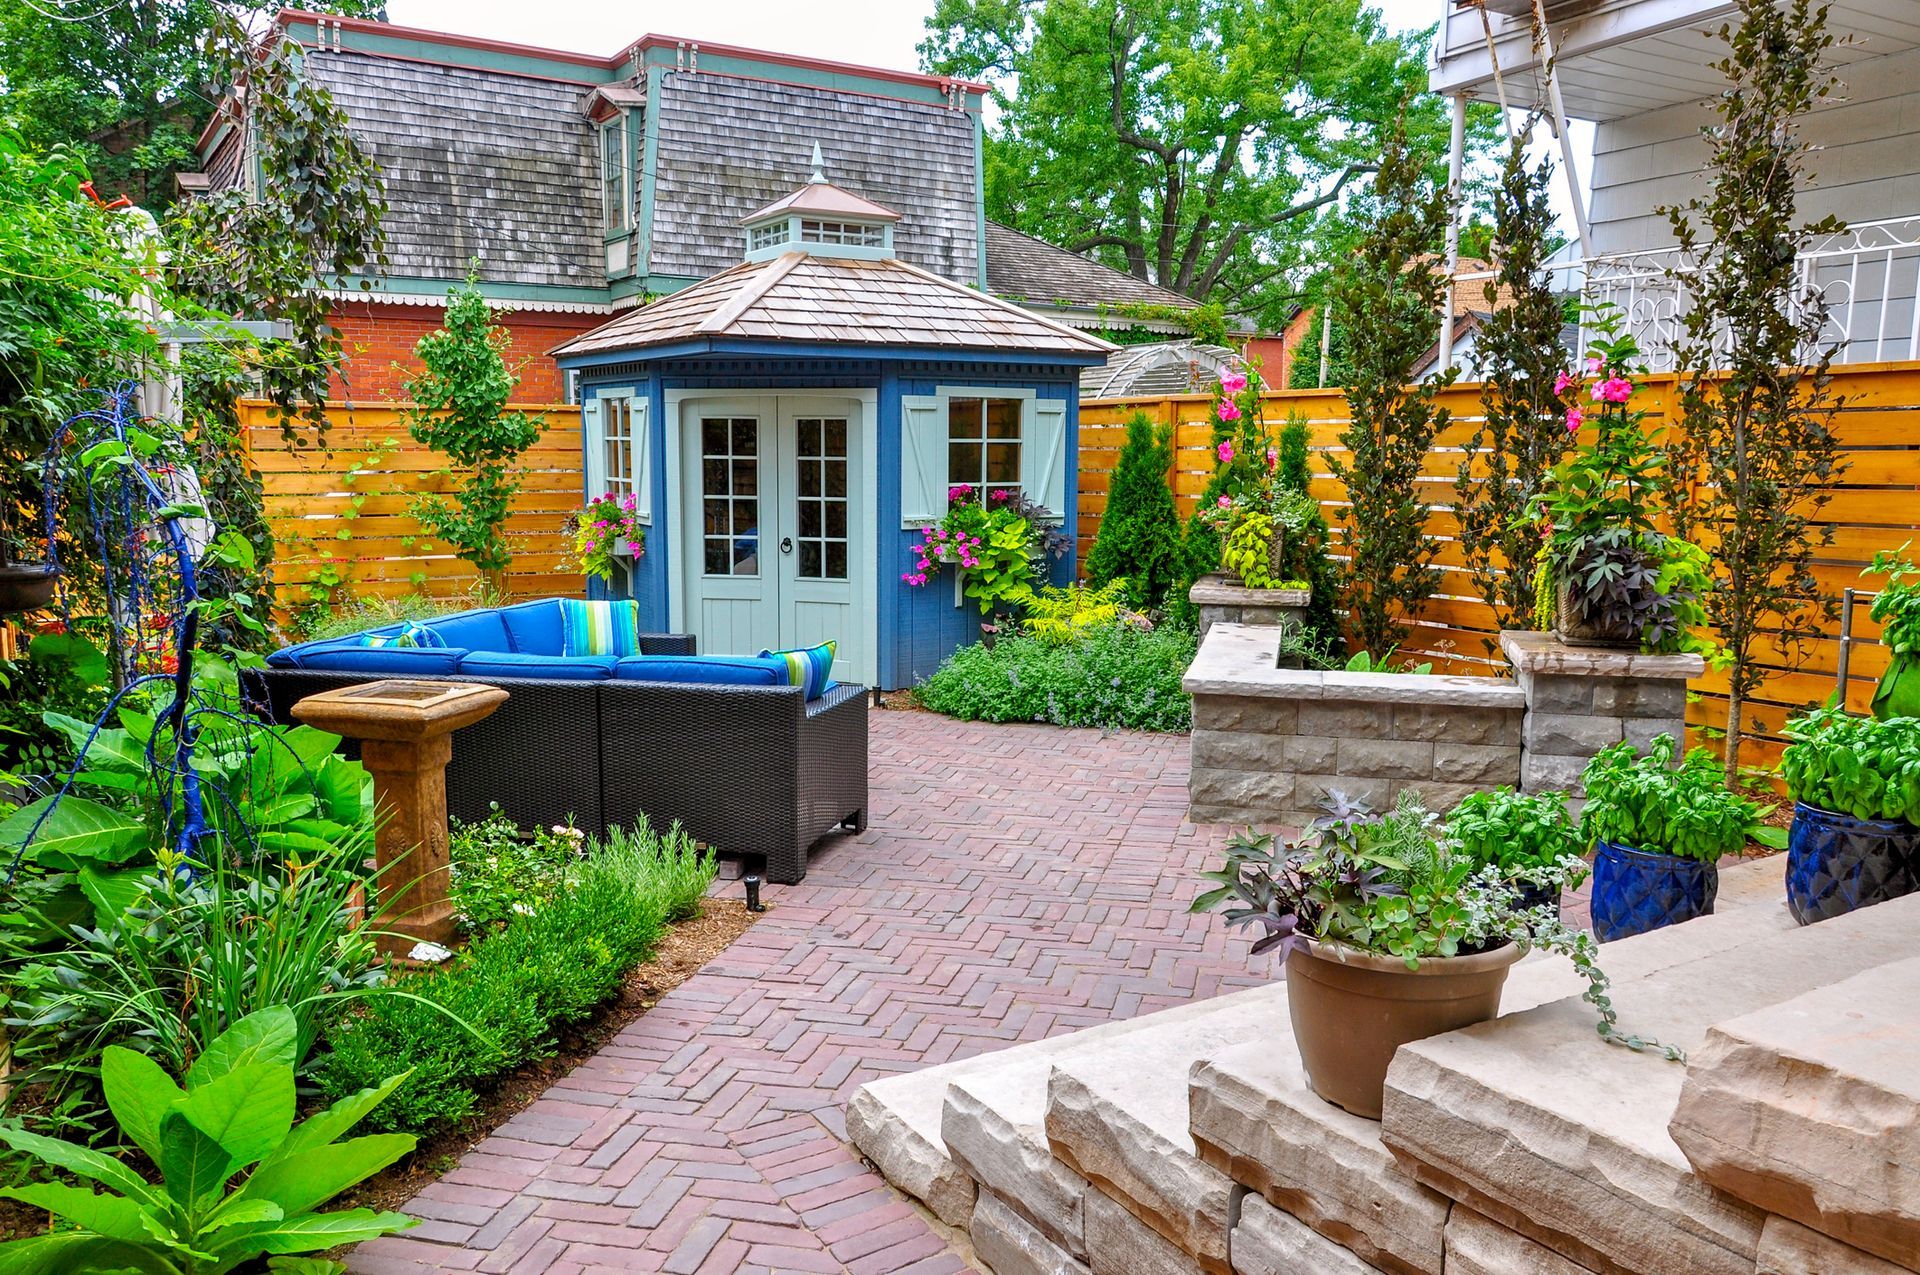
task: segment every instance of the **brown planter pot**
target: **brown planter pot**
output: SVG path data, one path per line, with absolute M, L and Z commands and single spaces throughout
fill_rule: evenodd
M 1359 1116 L 1380 1119 L 1387 1068 L 1400 1045 L 1497 1017 L 1507 971 L 1523 954 L 1514 944 L 1476 955 L 1425 959 L 1412 971 L 1401 958 L 1372 955 L 1334 943 L 1310 942 L 1293 948 L 1287 959 L 1288 1004 L 1296 1042 L 1311 1087 L 1318 1096 Z
M 47 564 L 28 564 L 0 563 L 0 613 L 22 613 L 45 609 L 54 601 L 59 576 L 56 570 Z
M 1605 626 L 1575 621 L 1573 614 L 1570 585 L 1564 579 L 1557 582 L 1556 614 L 1557 618 L 1556 627 L 1557 635 L 1563 643 L 1572 646 L 1637 650 L 1640 646 L 1639 633 L 1620 627 L 1609 628 Z

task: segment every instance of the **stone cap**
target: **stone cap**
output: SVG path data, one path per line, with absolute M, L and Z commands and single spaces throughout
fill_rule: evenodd
M 1500 649 L 1518 672 L 1536 674 L 1685 680 L 1700 676 L 1705 672 L 1705 660 L 1697 654 L 1644 654 L 1630 651 L 1571 646 L 1549 633 L 1509 629 L 1500 634 Z
M 1274 627 L 1222 623 L 1211 626 L 1183 680 L 1183 688 L 1190 694 L 1232 695 L 1295 700 L 1356 700 L 1386 703 L 1524 709 L 1526 697 L 1515 682 L 1490 677 L 1281 669 L 1276 666 L 1279 640 Z
M 1189 600 L 1195 605 L 1235 607 L 1306 607 L 1311 599 L 1311 589 L 1256 589 L 1230 583 L 1228 576 L 1216 574 L 1201 577 L 1190 587 Z

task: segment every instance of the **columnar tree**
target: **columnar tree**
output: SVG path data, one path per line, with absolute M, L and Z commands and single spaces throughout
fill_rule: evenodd
M 1359 247 L 1335 274 L 1329 298 L 1345 329 L 1353 374 L 1346 388 L 1351 420 L 1340 436 L 1348 454 L 1329 453 L 1329 466 L 1350 495 L 1345 601 L 1349 630 L 1356 643 L 1380 656 L 1405 638 L 1405 618 L 1438 587 L 1437 545 L 1424 534 L 1430 506 L 1421 501 L 1418 482 L 1429 448 L 1450 415 L 1435 402 L 1438 391 L 1453 380 L 1450 369 L 1412 385 L 1414 364 L 1435 338 L 1444 283 L 1438 253 L 1449 211 L 1448 192 L 1428 176 L 1400 126 L 1387 135 L 1371 190 L 1353 201 L 1363 233 Z
M 1767 675 L 1762 658 L 1804 661 L 1806 644 L 1835 613 L 1834 601 L 1821 595 L 1811 564 L 1833 533 L 1816 519 L 1842 466 L 1831 419 L 1839 404 L 1827 374 L 1834 350 L 1820 341 L 1830 310 L 1815 281 L 1800 274 L 1796 257 L 1809 241 L 1843 229 L 1835 220 L 1803 221 L 1796 206 L 1812 147 L 1800 129 L 1804 115 L 1827 99 L 1838 85 L 1825 60 L 1834 38 L 1827 28 L 1827 5 L 1810 0 L 1740 0 L 1740 22 L 1720 28 L 1728 54 L 1715 64 L 1729 86 L 1716 100 L 1717 121 L 1705 128 L 1709 192 L 1667 212 L 1688 268 L 1679 280 L 1695 297 L 1680 342 L 1680 411 L 1672 445 L 1676 470 L 1692 476 L 1673 509 L 1677 529 L 1713 553 L 1715 585 L 1704 597 L 1708 616 L 1730 660 L 1725 766 L 1729 781 L 1736 777 L 1747 701 Z
M 1456 512 L 1461 552 L 1485 603 L 1494 610 L 1500 628 L 1528 627 L 1534 608 L 1534 559 L 1540 536 L 1525 510 L 1572 439 L 1565 426 L 1566 402 L 1558 387 L 1569 356 L 1560 338 L 1566 314 L 1552 290 L 1547 261 L 1552 249 L 1551 164 L 1545 161 L 1529 171 L 1525 156 L 1526 129 L 1514 136 L 1493 198 L 1493 278 L 1484 285 L 1489 315 L 1480 326 L 1475 348 L 1481 365 L 1483 420 L 1471 437 L 1456 479 Z
M 1158 609 L 1181 580 L 1184 563 L 1180 520 L 1169 481 L 1173 460 L 1171 429 L 1156 425 L 1142 412 L 1136 412 L 1128 421 L 1126 438 L 1111 482 L 1106 509 L 1095 544 L 1087 559 L 1088 578 L 1097 585 L 1125 579 L 1131 604 L 1144 609 Z
M 473 564 L 497 586 L 512 556 L 501 530 L 520 485 L 520 471 L 515 462 L 537 440 L 545 423 L 542 415 L 511 411 L 506 407 L 520 379 L 505 362 L 510 335 L 497 325 L 473 275 L 464 287 L 450 292 L 443 327 L 422 337 L 414 350 L 424 369 L 403 386 L 413 403 L 403 412 L 413 439 L 446 455 L 463 476 L 457 505 L 439 493 L 415 498 L 411 511 L 424 527 L 450 545 L 458 557 Z

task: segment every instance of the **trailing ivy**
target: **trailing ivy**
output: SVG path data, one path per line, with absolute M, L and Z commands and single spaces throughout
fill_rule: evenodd
M 506 329 L 493 325 L 493 314 L 471 273 L 464 287 L 450 291 L 443 328 L 424 336 L 414 348 L 425 369 L 403 387 L 413 403 L 403 413 L 414 440 L 446 455 L 463 478 L 457 506 L 441 494 L 422 495 L 411 503 L 411 512 L 429 531 L 452 546 L 455 554 L 493 579 L 503 573 L 513 557 L 501 531 L 521 482 L 517 458 L 539 438 L 545 416 L 506 410 L 519 378 L 507 365 L 504 354 L 511 341 Z
M 1451 369 L 1412 385 L 1417 358 L 1432 344 L 1443 285 L 1437 252 L 1450 207 L 1445 188 L 1428 177 L 1418 156 L 1409 149 L 1403 121 L 1385 137 L 1373 189 L 1353 201 L 1363 241 L 1333 281 L 1330 301 L 1346 332 L 1353 373 L 1345 388 L 1351 419 L 1340 437 L 1349 454 L 1328 453 L 1329 468 L 1346 485 L 1350 502 L 1346 603 L 1349 629 L 1357 646 L 1382 651 L 1399 645 L 1407 634 L 1406 619 L 1438 586 L 1437 543 L 1424 535 L 1429 508 L 1420 498 L 1418 482 L 1431 443 L 1451 418 L 1435 397 L 1454 378 Z
M 1717 121 L 1704 128 L 1710 191 L 1666 212 L 1687 266 L 1674 278 L 1693 298 L 1676 348 L 1681 368 L 1680 410 L 1672 448 L 1676 471 L 1689 477 L 1672 512 L 1680 536 L 1712 543 L 1714 584 L 1703 596 L 1706 612 L 1727 653 L 1728 702 L 1724 767 L 1729 783 L 1736 776 L 1748 697 L 1779 667 L 1797 668 L 1837 608 L 1822 592 L 1811 567 L 1833 532 L 1819 517 L 1844 466 L 1830 421 L 1843 402 L 1828 387 L 1833 347 L 1821 340 L 1831 310 L 1822 293 L 1799 274 L 1797 257 L 1812 241 L 1843 229 L 1835 218 L 1801 221 L 1796 203 L 1814 147 L 1799 127 L 1806 113 L 1828 100 L 1838 86 L 1826 58 L 1835 38 L 1827 27 L 1828 5 L 1810 0 L 1739 0 L 1740 22 L 1719 29 L 1728 54 L 1713 65 L 1729 86 L 1715 98 Z

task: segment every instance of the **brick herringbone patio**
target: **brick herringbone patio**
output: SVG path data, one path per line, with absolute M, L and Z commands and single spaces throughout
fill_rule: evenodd
M 874 713 L 871 828 L 864 836 L 838 838 L 817 852 L 805 884 L 767 889 L 773 910 L 727 951 L 484 1142 L 407 1206 L 421 1226 L 357 1250 L 351 1266 L 367 1274 L 437 1270 L 531 1273 L 850 1271 L 944 1275 L 967 1268 L 914 1209 L 844 1143 L 844 1103 L 857 1085 L 884 1075 L 1153 1010 L 1261 980 L 1241 939 L 1226 937 L 1216 919 L 1186 915 L 1199 869 L 1224 832 L 1185 824 L 1187 743 L 1180 737 L 968 725 L 917 712 Z

